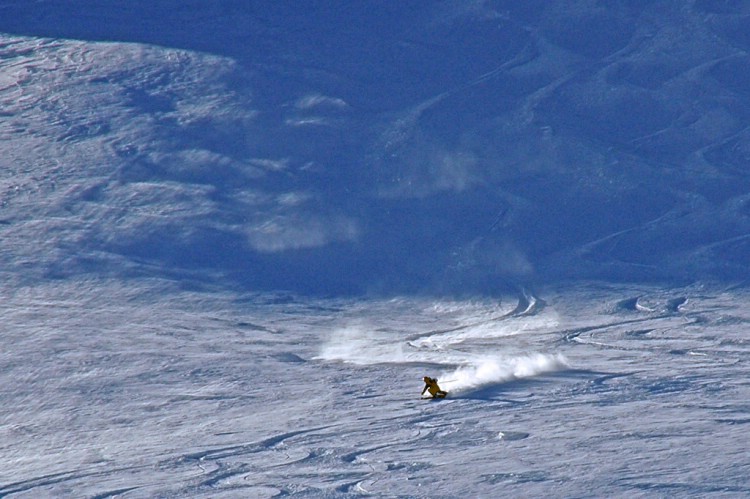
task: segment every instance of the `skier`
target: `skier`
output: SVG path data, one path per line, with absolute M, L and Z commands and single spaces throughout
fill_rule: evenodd
M 434 378 L 431 378 L 426 375 L 423 379 L 426 385 L 422 391 L 421 395 L 424 395 L 425 391 L 429 391 L 433 398 L 444 398 L 447 396 L 447 392 L 441 390 L 438 384 L 438 380 Z

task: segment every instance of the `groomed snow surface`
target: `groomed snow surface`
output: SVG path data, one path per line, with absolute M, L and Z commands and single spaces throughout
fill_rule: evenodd
M 284 294 L 247 295 L 182 291 L 167 283 L 142 283 L 140 290 L 116 284 L 81 282 L 23 288 L 2 298 L 3 331 L 0 453 L 5 457 L 0 474 L 0 495 L 14 497 L 266 497 L 290 494 L 311 497 L 340 497 L 359 494 L 395 497 L 532 497 L 747 496 L 750 492 L 747 446 L 749 386 L 747 293 L 699 286 L 669 290 L 589 284 L 532 295 L 524 292 L 494 301 L 455 301 L 409 298 L 381 300 L 299 300 Z M 450 398 L 438 401 L 419 399 L 424 374 L 437 377 Z

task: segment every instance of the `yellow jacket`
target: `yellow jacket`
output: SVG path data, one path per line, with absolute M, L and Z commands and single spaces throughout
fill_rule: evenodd
M 424 395 L 425 391 L 429 391 L 433 398 L 444 398 L 448 393 L 442 390 L 441 390 L 437 382 L 437 379 L 426 376 L 423 379 L 425 383 L 425 387 L 422 391 L 422 395 Z

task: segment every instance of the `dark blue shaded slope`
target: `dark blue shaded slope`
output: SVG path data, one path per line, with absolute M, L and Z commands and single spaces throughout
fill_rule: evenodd
M 218 55 L 237 65 L 215 79 L 226 101 L 216 103 L 216 114 L 185 121 L 182 91 L 170 70 L 149 79 L 113 73 L 99 83 L 115 88 L 119 107 L 149 118 L 148 139 L 121 141 L 105 118 L 82 127 L 70 120 L 63 138 L 74 143 L 96 134 L 109 134 L 116 159 L 97 190 L 99 203 L 112 203 L 116 186 L 145 184 L 179 185 L 198 196 L 203 210 L 148 224 L 122 238 L 102 224 L 84 249 L 125 258 L 144 272 L 210 272 L 252 289 L 283 289 L 324 294 L 421 291 L 494 293 L 510 285 L 573 278 L 641 280 L 747 279 L 750 268 L 750 228 L 747 120 L 750 116 L 748 6 L 723 2 L 614 2 L 602 8 L 586 1 L 549 2 L 418 3 L 171 1 L 17 3 L 0 6 L 0 32 L 23 36 L 137 43 Z M 56 263 L 72 274 L 79 270 L 71 257 Z

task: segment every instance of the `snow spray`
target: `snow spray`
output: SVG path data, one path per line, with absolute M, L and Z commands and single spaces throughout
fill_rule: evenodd
M 509 381 L 531 377 L 570 367 L 562 354 L 531 353 L 515 355 L 480 355 L 452 350 L 415 350 L 398 341 L 394 341 L 388 334 L 360 325 L 355 325 L 334 330 L 328 339 L 322 346 L 318 359 L 330 361 L 339 361 L 361 365 L 368 365 L 384 363 L 421 362 L 458 366 L 456 370 L 443 372 L 438 378 L 441 388 L 449 392 L 458 394 Z
M 407 360 L 404 351 L 404 345 L 394 341 L 383 334 L 358 324 L 334 330 L 328 339 L 322 346 L 318 359 L 325 360 L 333 360 L 362 365 L 385 363 L 402 362 Z
M 509 381 L 531 377 L 548 372 L 552 372 L 569 367 L 565 357 L 561 354 L 554 355 L 538 353 L 506 357 L 501 356 L 495 357 L 479 357 L 451 372 L 444 373 L 439 379 L 440 387 L 451 393 L 459 393 Z

